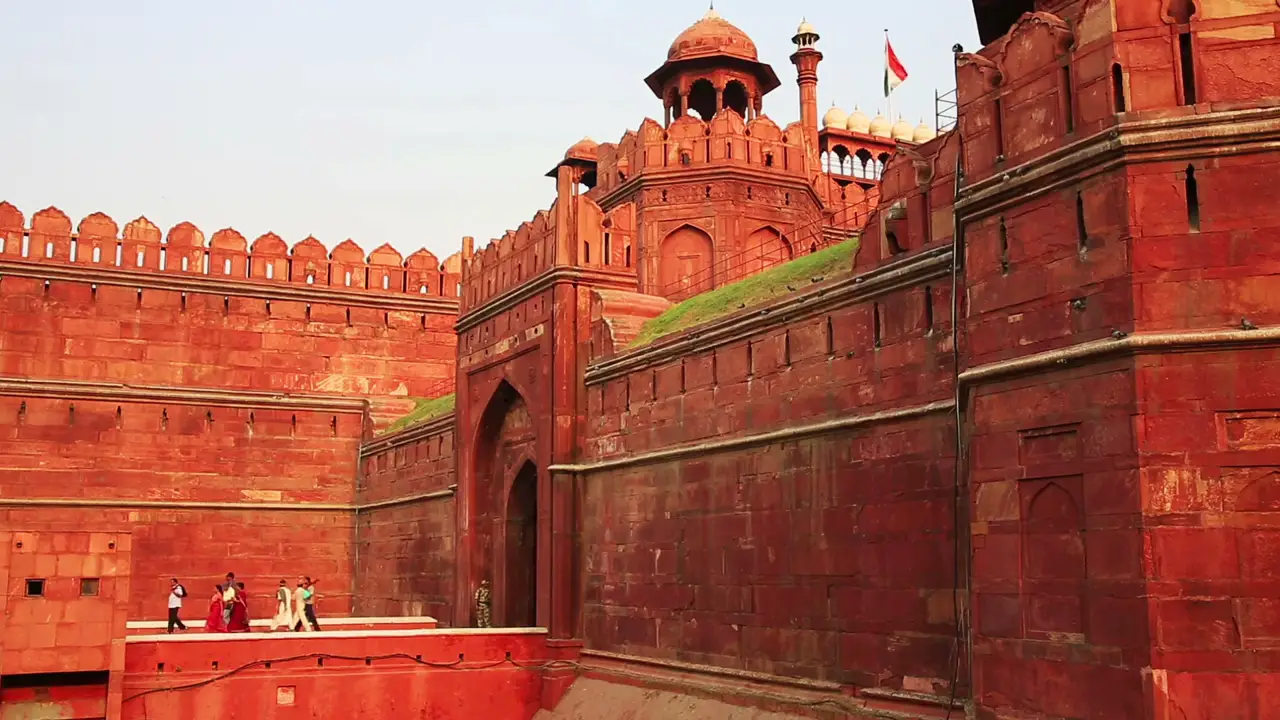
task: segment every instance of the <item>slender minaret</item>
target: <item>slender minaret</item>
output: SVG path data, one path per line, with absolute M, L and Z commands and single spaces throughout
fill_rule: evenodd
M 797 81 L 799 88 L 801 122 L 809 135 L 809 146 L 814 153 L 818 145 L 817 67 L 823 56 L 815 47 L 819 37 L 814 27 L 803 19 L 792 39 L 798 50 L 789 58 L 797 69 Z

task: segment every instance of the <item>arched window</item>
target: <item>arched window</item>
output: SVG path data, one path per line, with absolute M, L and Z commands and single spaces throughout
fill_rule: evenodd
M 749 100 L 747 90 L 744 84 L 736 79 L 727 84 L 723 92 L 722 98 L 724 107 L 734 110 L 741 117 L 746 118 Z
M 710 80 L 703 78 L 694 82 L 690 90 L 688 101 L 688 108 L 697 113 L 702 120 L 709 121 L 714 116 L 716 109 L 716 91 Z

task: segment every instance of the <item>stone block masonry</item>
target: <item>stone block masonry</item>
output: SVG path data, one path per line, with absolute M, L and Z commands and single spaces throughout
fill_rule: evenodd
M 452 624 L 454 616 L 455 500 L 456 479 L 453 414 L 368 442 L 361 450 L 361 472 L 356 491 L 360 510 L 356 520 L 355 559 L 355 614 L 366 616 L 425 615 L 437 618 L 443 627 Z
M 133 618 L 163 618 L 169 577 L 180 577 L 192 593 L 191 613 L 230 570 L 260 598 L 268 598 L 279 580 L 305 574 L 321 579 L 321 613 L 346 614 L 352 610 L 359 445 L 364 436 L 410 398 L 442 395 L 452 390 L 458 286 L 458 258 L 441 262 L 425 250 L 405 258 L 386 245 L 368 254 L 349 240 L 328 251 L 312 237 L 290 247 L 269 232 L 250 244 L 234 230 L 218 231 L 209 241 L 191 224 L 179 224 L 165 236 L 143 217 L 120 228 L 106 215 L 92 214 L 76 226 L 56 207 L 35 213 L 28 222 L 15 207 L 0 202 L 0 501 L 4 530 L 68 529 L 115 522 L 134 532 L 135 576 L 125 596 Z

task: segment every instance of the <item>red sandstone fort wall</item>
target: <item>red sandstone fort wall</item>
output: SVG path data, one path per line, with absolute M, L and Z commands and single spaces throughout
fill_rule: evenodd
M 1253 140 L 1274 130 L 1275 75 L 1260 58 L 1276 53 L 1274 3 L 1195 3 L 1065 3 L 1060 16 L 1028 14 L 978 56 L 960 56 L 959 93 L 964 143 L 968 310 L 963 332 L 971 519 L 974 694 L 979 717 L 1260 717 L 1278 701 L 1271 615 L 1275 548 L 1272 456 L 1279 445 L 1271 427 L 1280 399 L 1271 388 L 1277 271 L 1273 242 L 1280 220 L 1264 200 L 1280 169 L 1271 149 Z M 1105 695 L 1078 691 L 1099 685 L 1112 689 Z
M 218 231 L 207 243 L 199 229 L 184 223 L 162 234 L 142 217 L 121 230 L 101 213 L 85 218 L 73 232 L 70 219 L 53 207 L 35 214 L 28 223 L 12 205 L 0 206 L 0 479 L 8 528 L 35 530 L 111 520 L 133 528 L 137 560 L 128 605 L 133 618 L 163 618 L 168 577 L 178 576 L 200 597 L 231 570 L 259 597 L 268 596 L 279 580 L 304 574 L 321 579 L 321 614 L 351 611 L 358 444 L 370 426 L 369 412 L 408 396 L 438 396 L 452 389 L 459 260 L 440 263 L 426 250 L 404 258 L 387 245 L 368 254 L 349 240 L 328 251 L 312 237 L 290 248 L 270 233 L 249 244 L 234 230 Z
M 383 437 L 366 445 L 361 451 L 362 473 L 356 490 L 360 507 L 356 521 L 355 614 L 366 616 L 432 616 L 444 627 L 454 622 L 455 507 L 454 494 L 456 488 L 453 419 L 451 414 L 423 425 Z
M 581 497 L 585 641 L 594 649 L 852 683 L 863 687 L 945 694 L 950 686 L 955 639 L 955 586 L 959 561 L 955 544 L 954 433 L 948 230 L 944 235 L 903 235 L 904 252 L 878 261 L 871 247 L 859 252 L 860 275 L 804 288 L 778 301 L 594 363 L 587 370 L 588 409 Z M 896 159 L 889 173 L 913 176 L 914 166 Z
M 131 618 L 163 618 L 169 577 L 180 577 L 192 592 L 191 612 L 200 613 L 200 600 L 231 570 L 259 597 L 267 596 L 278 580 L 304 574 L 323 579 L 326 611 L 345 614 L 351 608 L 351 515 L 358 448 L 363 431 L 363 409 L 358 402 L 323 410 L 255 406 L 189 398 L 142 401 L 125 397 L 87 400 L 84 386 L 72 388 L 80 397 L 0 397 L 0 493 L 4 498 L 4 527 L 27 531 L 62 530 L 109 522 L 133 528 L 134 577 L 128 597 Z

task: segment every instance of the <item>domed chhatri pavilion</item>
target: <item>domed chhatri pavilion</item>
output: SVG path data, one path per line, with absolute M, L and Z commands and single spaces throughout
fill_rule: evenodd
M 713 9 L 677 35 L 660 66 L 644 79 L 663 107 L 662 122 L 647 119 L 612 144 L 585 138 L 571 146 L 548 176 L 560 179 L 557 204 L 563 205 L 581 189 L 601 224 L 588 230 L 591 236 L 573 245 L 573 257 L 555 260 L 580 265 L 605 265 L 635 274 L 634 291 L 676 301 L 721 285 L 849 236 L 876 203 L 880 176 L 889 158 L 901 147 L 927 142 L 936 135 L 931 128 L 844 112 L 834 107 L 818 122 L 818 32 L 810 22 L 801 22 L 792 39 L 799 92 L 799 120 L 781 127 L 765 113 L 764 97 L 782 84 L 772 66 L 762 61 L 754 40 Z M 542 269 L 548 254 L 529 251 L 514 273 L 500 265 L 516 251 L 536 244 L 530 234 L 550 226 L 537 219 L 474 255 L 466 251 L 468 283 L 462 300 L 465 314 Z

